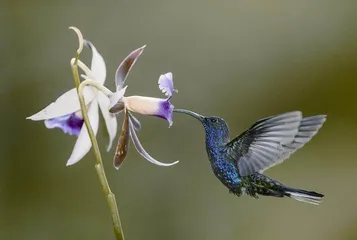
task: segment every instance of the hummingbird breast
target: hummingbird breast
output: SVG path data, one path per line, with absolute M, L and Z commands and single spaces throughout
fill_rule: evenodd
M 237 166 L 231 161 L 222 154 L 209 154 L 210 161 L 211 163 L 211 167 L 215 175 L 225 186 L 231 190 L 232 189 L 236 189 L 241 182 L 241 178 L 239 176 Z
M 225 153 L 223 149 L 225 143 L 228 137 L 228 135 L 221 132 L 213 131 L 209 131 L 208 132 L 206 128 L 206 148 L 213 172 L 218 179 L 228 188 L 231 190 L 239 188 L 241 180 L 238 173 L 238 168 L 233 161 L 231 161 Z

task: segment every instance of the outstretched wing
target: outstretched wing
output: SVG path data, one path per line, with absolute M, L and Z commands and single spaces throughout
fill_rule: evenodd
M 316 134 L 323 124 L 326 119 L 326 115 L 321 115 L 303 118 L 301 112 L 295 111 L 262 119 L 258 121 L 250 128 L 227 144 L 225 148 L 227 154 L 238 166 L 240 175 L 245 176 L 250 175 L 256 172 L 261 172 L 285 160 L 294 152 L 306 143 Z

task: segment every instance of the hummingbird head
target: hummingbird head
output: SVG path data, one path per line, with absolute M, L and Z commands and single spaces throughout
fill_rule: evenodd
M 191 116 L 199 120 L 203 125 L 206 133 L 206 137 L 212 140 L 227 142 L 229 141 L 229 136 L 228 127 L 224 119 L 221 118 L 216 116 L 203 116 L 197 113 L 184 109 L 174 109 L 174 112 L 183 113 Z

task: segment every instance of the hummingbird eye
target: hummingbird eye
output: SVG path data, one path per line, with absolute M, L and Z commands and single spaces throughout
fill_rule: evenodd
M 217 119 L 216 118 L 212 118 L 209 120 L 213 123 L 216 123 L 217 121 Z

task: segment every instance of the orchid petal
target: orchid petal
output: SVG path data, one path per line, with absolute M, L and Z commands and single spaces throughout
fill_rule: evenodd
M 81 74 L 81 77 L 85 80 L 91 79 L 91 78 L 84 74 Z
M 92 50 L 92 57 L 91 68 L 92 74 L 95 80 L 102 84 L 104 84 L 106 77 L 106 67 L 105 62 L 103 58 L 99 53 L 95 47 L 92 43 L 86 40 L 84 40 L 84 44 Z
M 122 99 L 126 91 L 127 86 L 125 86 L 125 87 L 112 94 L 110 97 L 109 95 L 110 101 L 109 109 L 113 108 L 119 101 L 120 100 Z
M 110 113 L 117 114 L 121 113 L 125 108 L 125 106 L 123 102 L 121 101 L 120 101 L 111 108 L 109 110 Z
M 139 120 L 129 112 L 129 115 L 131 122 L 133 125 L 136 131 L 140 131 L 141 129 L 141 124 Z
M 125 105 L 125 107 L 131 111 L 145 115 L 156 116 L 165 119 L 169 122 L 169 126 L 173 125 L 172 124 L 172 118 L 174 106 L 171 104 L 169 100 L 165 99 L 156 98 L 139 96 L 132 96 L 128 97 L 123 97 L 123 101 Z
M 109 106 L 110 102 L 108 98 L 103 92 L 99 91 L 98 90 L 97 96 L 98 102 L 104 119 L 109 136 L 109 143 L 107 147 L 107 151 L 109 151 L 111 149 L 112 143 L 115 138 L 117 130 L 117 120 L 115 115 L 109 112 Z
M 159 87 L 159 88 L 168 98 L 169 100 L 172 96 L 174 91 L 175 92 L 179 92 L 175 89 L 174 90 L 173 81 L 173 77 L 171 72 L 169 72 L 160 76 L 158 81 Z
M 74 113 L 80 111 L 80 105 L 76 89 L 71 89 L 62 95 L 55 101 L 39 112 L 27 118 L 28 119 L 36 121 L 50 119 L 59 117 Z M 91 86 L 86 86 L 83 92 L 86 104 L 89 104 L 93 100 L 95 96 L 95 92 Z
M 135 50 L 128 55 L 121 63 L 118 68 L 116 72 L 115 82 L 117 90 L 121 89 L 124 86 L 126 78 L 132 68 L 139 57 L 142 53 L 146 45 L 142 46 L 142 47 Z
M 81 131 L 78 137 L 71 155 L 67 162 L 66 166 L 72 165 L 78 162 L 79 161 L 88 153 L 92 146 L 91 141 L 89 137 L 87 129 L 85 124 L 83 124 Z M 88 111 L 88 115 L 90 123 L 95 135 L 97 134 L 99 122 L 99 118 L 98 105 L 97 99 L 95 99 L 89 104 Z
M 59 117 L 50 119 L 47 119 L 44 121 L 46 128 L 51 129 L 55 128 L 59 128 L 65 133 L 70 135 L 74 135 L 78 136 L 80 132 L 84 122 L 82 117 L 81 112 L 78 112 L 74 113 Z
M 162 166 L 171 166 L 176 164 L 180 161 L 176 161 L 172 163 L 162 163 L 156 160 L 149 155 L 142 146 L 138 138 L 133 125 L 132 123 L 129 123 L 130 133 L 131 138 L 137 151 L 138 151 L 140 155 L 150 162 L 157 165 Z
M 122 130 L 121 134 L 118 140 L 118 143 L 116 148 L 114 157 L 113 162 L 114 167 L 117 169 L 119 169 L 126 157 L 128 151 L 129 145 L 129 121 L 129 112 L 126 110 L 125 109 L 124 122 L 123 120 Z

